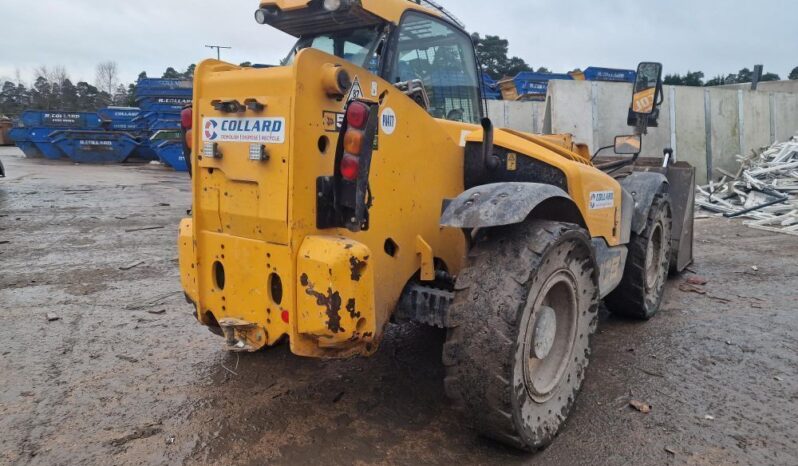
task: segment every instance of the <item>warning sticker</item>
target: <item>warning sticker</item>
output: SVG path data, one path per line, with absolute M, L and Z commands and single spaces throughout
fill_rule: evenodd
M 344 117 L 344 113 L 328 111 L 324 111 L 322 116 L 324 130 L 328 132 L 336 132 L 340 131 L 343 123 Z
M 349 95 L 346 101 L 350 101 L 364 97 L 364 94 L 358 77 L 356 76 L 351 87 Z
M 596 210 L 614 207 L 614 191 L 604 191 L 600 192 L 590 192 L 590 201 L 589 208 L 592 210 Z

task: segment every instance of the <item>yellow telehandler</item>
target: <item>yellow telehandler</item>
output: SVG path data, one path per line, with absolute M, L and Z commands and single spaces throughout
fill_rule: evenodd
M 535 135 L 493 127 L 483 108 L 480 73 L 472 42 L 459 20 L 431 0 L 261 0 L 255 20 L 299 38 L 281 67 L 241 67 L 215 60 L 203 61 L 196 69 L 193 106 L 182 115 L 193 175 L 193 211 L 179 228 L 181 282 L 199 322 L 223 337 L 229 350 L 254 352 L 287 340 L 294 355 L 319 358 L 343 358 L 376 353 L 388 322 L 419 322 L 448 329 L 444 353 L 446 392 L 484 434 L 530 452 L 552 443 L 572 407 L 584 377 L 602 298 L 614 314 L 648 320 L 659 310 L 669 269 L 680 271 L 692 261 L 692 167 L 673 161 L 672 153 L 645 163 L 640 157 L 643 133 L 655 122 L 662 93 L 661 64 L 642 63 L 629 116 L 636 134 L 616 139 L 616 158 L 594 157 L 569 135 Z

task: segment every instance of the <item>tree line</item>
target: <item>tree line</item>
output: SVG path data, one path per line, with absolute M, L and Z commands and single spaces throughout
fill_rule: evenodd
M 498 36 L 487 35 L 483 37 L 476 33 L 472 35 L 478 59 L 484 71 L 494 79 L 498 80 L 508 77 L 513 77 L 524 71 L 535 71 L 534 67 L 528 64 L 521 58 L 509 55 L 509 41 Z M 675 74 L 669 74 L 664 77 L 664 84 L 671 85 L 696 86 L 714 86 L 752 82 L 753 72 L 747 68 L 743 68 L 737 73 L 732 73 L 725 76 L 717 76 L 704 82 L 705 74 L 699 71 L 688 71 L 685 75 Z M 759 81 L 777 81 L 781 79 L 780 75 L 773 73 L 764 73 Z M 798 80 L 798 66 L 787 77 L 791 80 Z M 537 72 L 550 72 L 546 67 L 537 68 Z
M 94 83 L 83 81 L 74 83 L 63 65 L 50 68 L 42 66 L 34 70 L 34 82 L 26 85 L 17 72 L 16 80 L 0 82 L 0 115 L 14 117 L 29 109 L 38 110 L 87 111 L 92 112 L 107 106 L 135 106 L 136 83 L 125 84 L 120 81 L 117 63 L 109 61 L 98 64 Z M 483 37 L 476 33 L 472 37 L 480 65 L 484 71 L 494 79 L 514 76 L 523 71 L 550 72 L 544 67 L 534 68 L 521 58 L 509 55 L 509 41 L 498 36 L 487 35 Z M 713 86 L 752 82 L 753 73 L 749 68 L 743 68 L 737 73 L 720 76 L 704 81 L 705 75 L 699 71 L 688 71 L 685 75 L 669 74 L 664 77 L 664 85 Z M 166 69 L 161 78 L 182 79 L 192 79 L 196 65 L 192 64 L 181 72 L 172 67 Z M 774 73 L 764 73 L 760 81 L 780 81 L 780 76 Z M 798 80 L 798 66 L 787 77 L 791 80 Z M 146 72 L 141 72 L 138 78 L 147 78 Z
M 118 65 L 112 61 L 98 63 L 95 79 L 92 83 L 85 81 L 73 82 L 64 66 L 51 67 L 41 66 L 34 70 L 34 79 L 32 83 L 26 83 L 18 73 L 14 80 L 4 80 L 0 86 L 0 115 L 16 117 L 26 110 L 54 110 L 80 112 L 82 111 L 93 112 L 108 106 L 135 106 L 136 83 L 123 83 L 119 76 Z M 195 65 L 191 64 L 182 73 L 171 67 L 167 68 L 161 77 L 176 79 L 193 79 Z M 148 77 L 146 71 L 138 75 L 139 79 Z
M 705 76 L 703 72 L 697 71 L 689 71 L 683 76 L 679 74 L 669 74 L 664 77 L 663 82 L 667 85 L 672 85 L 693 86 L 698 87 L 703 86 L 707 87 L 734 84 L 752 83 L 754 72 L 748 68 L 743 68 L 737 73 L 732 73 L 725 76 L 719 75 L 704 82 Z M 760 82 L 775 81 L 782 80 L 778 74 L 768 72 L 761 75 Z M 792 70 L 788 77 L 789 80 L 798 80 L 798 66 Z

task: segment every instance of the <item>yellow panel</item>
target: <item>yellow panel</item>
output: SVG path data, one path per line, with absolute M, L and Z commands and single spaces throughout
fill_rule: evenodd
M 398 117 L 395 131 L 390 135 L 379 129 L 378 149 L 374 151 L 370 180 L 374 200 L 370 213 L 370 230 L 354 234 L 344 229 L 325 231 L 321 234 L 336 234 L 354 239 L 375 253 L 372 261 L 375 277 L 375 302 L 378 340 L 398 301 L 404 286 L 421 268 L 421 256 L 417 254 L 416 237 L 421 236 L 429 244 L 435 257 L 443 260 L 452 273 L 456 274 L 462 265 L 466 249 L 465 238 L 461 231 L 439 227 L 443 200 L 453 198 L 463 192 L 463 150 L 460 134 L 474 129 L 474 125 L 444 123 L 434 119 L 422 108 L 388 82 L 342 60 L 309 48 L 299 54 L 296 61 L 297 89 L 294 119 L 305 123 L 296 125 L 293 137 L 295 157 L 291 165 L 290 229 L 293 237 L 292 243 L 299 244 L 306 236 L 320 234 L 316 227 L 316 178 L 333 175 L 334 149 L 338 134 L 325 131 L 323 112 L 342 112 L 344 103 L 326 96 L 314 71 L 319 69 L 326 63 L 338 64 L 348 70 L 353 80 L 357 78 L 368 98 L 377 101 L 382 97 L 380 112 L 390 107 Z M 320 154 L 317 141 L 324 135 L 330 139 L 330 151 Z M 389 239 L 398 245 L 398 251 L 393 258 L 385 252 L 385 242 Z
M 290 333 L 290 324 L 284 321 L 284 315 L 289 318 L 293 313 L 293 289 L 291 285 L 294 269 L 289 248 L 220 233 L 201 232 L 198 237 L 198 254 L 201 259 L 197 265 L 198 300 L 197 304 L 202 322 L 208 323 L 206 313 L 210 312 L 216 320 L 234 319 L 255 324 L 265 329 L 269 338 L 261 344 L 275 344 L 281 337 Z M 272 273 L 281 278 L 283 285 L 283 295 L 279 304 L 269 287 Z M 224 269 L 224 283 L 221 287 L 217 273 L 219 265 Z
M 185 267 L 181 267 L 181 282 L 183 289 L 192 301 L 196 302 L 198 298 L 198 290 L 196 274 L 196 267 L 194 263 L 193 219 L 183 219 L 180 224 L 178 242 L 179 260 L 182 266 L 185 263 Z
M 345 343 L 353 350 L 355 345 L 362 346 L 362 353 L 369 353 L 373 348 L 372 344 L 376 333 L 376 320 L 374 310 L 374 271 L 370 264 L 372 253 L 366 246 L 355 241 L 341 237 L 308 236 L 303 242 L 299 252 L 297 270 L 297 330 L 303 336 L 315 339 L 320 347 L 338 347 Z
M 494 136 L 494 144 L 515 152 L 520 156 L 529 156 L 562 170 L 567 179 L 569 192 L 585 220 L 592 237 L 603 237 L 610 246 L 620 245 L 620 206 L 622 197 L 620 184 L 613 178 L 592 166 L 581 154 L 563 148 L 570 142 L 570 136 L 564 135 L 549 136 L 545 138 L 509 130 L 496 130 Z M 596 195 L 612 192 L 613 205 L 590 203 Z M 467 138 L 469 142 L 482 142 L 482 130 L 471 133 Z

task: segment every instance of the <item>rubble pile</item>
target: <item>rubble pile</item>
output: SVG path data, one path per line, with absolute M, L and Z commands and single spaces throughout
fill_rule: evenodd
M 731 218 L 740 217 L 750 219 L 743 223 L 753 228 L 798 236 L 798 134 L 788 142 L 777 143 L 749 157 L 737 156 L 742 165 L 736 175 L 727 174 L 720 181 L 697 187 L 696 205 L 706 210 Z

